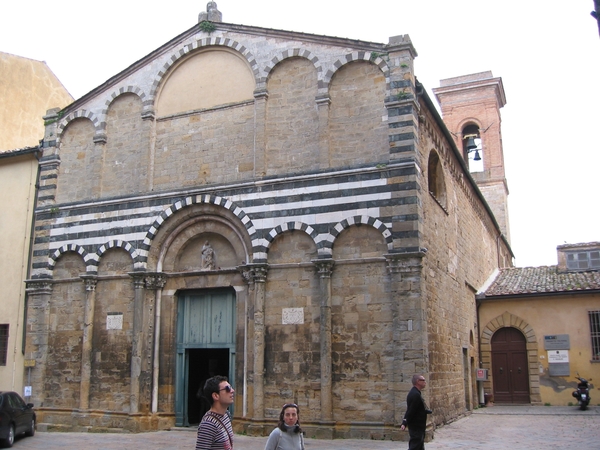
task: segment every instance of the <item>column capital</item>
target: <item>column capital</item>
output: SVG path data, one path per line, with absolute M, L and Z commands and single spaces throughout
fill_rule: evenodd
M 265 283 L 266 281 L 267 273 L 269 268 L 267 264 L 243 264 L 237 267 L 243 278 L 248 284 L 259 283 Z
M 145 284 L 145 288 L 151 290 L 159 290 L 163 289 L 166 283 L 167 279 L 166 274 L 160 272 L 146 273 L 144 280 Z
M 81 275 L 80 277 L 83 281 L 85 285 L 86 291 L 95 291 L 98 280 L 98 279 L 97 275 Z
M 147 272 L 143 271 L 139 271 L 141 272 L 131 272 L 130 271 L 129 276 L 133 278 L 134 283 L 134 287 L 136 290 L 139 289 L 144 289 L 145 287 L 145 277 L 147 276 Z
M 428 249 L 422 248 L 418 251 L 387 254 L 384 255 L 387 261 L 388 270 L 391 274 L 396 273 L 403 273 L 416 272 L 421 270 L 423 266 L 422 263 L 422 259 L 425 255 Z
M 312 262 L 316 267 L 320 278 L 330 278 L 333 271 L 333 268 L 335 264 L 335 260 L 329 258 L 326 259 L 320 259 L 312 260 Z
M 31 279 L 25 281 L 26 285 L 26 292 L 30 294 L 50 294 L 52 290 L 52 279 Z

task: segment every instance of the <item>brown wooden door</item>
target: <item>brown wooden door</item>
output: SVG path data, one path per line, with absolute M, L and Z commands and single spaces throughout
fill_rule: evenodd
M 492 367 L 494 398 L 495 403 L 530 403 L 529 388 L 529 379 L 527 359 L 526 341 L 524 336 L 518 329 L 507 327 L 498 330 L 493 336 L 491 341 L 492 351 Z

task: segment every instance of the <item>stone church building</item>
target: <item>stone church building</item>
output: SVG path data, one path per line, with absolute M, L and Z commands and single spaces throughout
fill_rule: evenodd
M 65 108 L 48 112 L 43 143 L 31 276 L 27 283 L 28 298 L 26 358 L 35 362 L 28 373 L 40 422 L 52 427 L 77 430 L 122 428 L 139 431 L 197 424 L 205 407 L 195 395 L 205 379 L 214 374 L 228 375 L 235 389 L 234 429 L 260 435 L 271 431 L 283 402 L 298 403 L 308 437 L 404 439 L 400 426 L 413 373 L 424 373 L 429 384 L 425 397 L 434 410 L 433 422 L 444 423 L 468 412 L 478 403 L 474 369 L 479 366 L 475 294 L 498 268 L 512 266 L 512 254 L 501 213 L 507 195 L 506 182 L 497 170 L 502 161 L 499 121 L 459 107 L 475 97 L 494 113 L 505 103 L 502 82 L 488 73 L 447 81 L 437 98 L 454 103 L 453 130 L 446 127 L 412 68 L 416 52 L 408 36 L 392 36 L 386 44 L 225 23 L 212 1 L 198 23 Z M 477 151 L 484 164 L 479 181 L 470 173 L 471 133 L 477 135 Z M 476 184 L 487 182 L 485 193 Z

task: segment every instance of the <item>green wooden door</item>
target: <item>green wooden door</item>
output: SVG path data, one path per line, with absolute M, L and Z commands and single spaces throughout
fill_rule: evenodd
M 198 423 L 207 405 L 197 398 L 198 390 L 202 388 L 205 380 L 213 375 L 225 375 L 232 381 L 235 373 L 235 290 L 229 289 L 222 289 L 182 292 L 178 297 L 177 337 L 176 386 L 176 397 L 175 401 L 177 426 L 188 426 Z

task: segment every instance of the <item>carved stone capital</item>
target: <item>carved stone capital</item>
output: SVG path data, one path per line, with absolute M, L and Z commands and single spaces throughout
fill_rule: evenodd
M 312 261 L 316 268 L 321 279 L 322 278 L 330 278 L 332 274 L 335 261 L 332 259 L 318 259 Z
M 85 285 L 86 291 L 95 291 L 98 280 L 97 281 L 97 276 L 93 275 L 81 275 L 80 277 L 83 281 Z
M 135 289 L 143 289 L 146 287 L 146 283 L 145 279 L 148 274 L 149 273 L 145 272 L 139 271 L 141 272 L 130 272 L 129 275 L 133 278 L 134 286 Z
M 167 281 L 167 276 L 163 273 L 147 273 L 144 279 L 146 289 L 154 290 L 158 290 L 163 289 Z
M 239 271 L 246 282 L 246 283 L 250 284 L 259 283 L 265 283 L 268 270 L 268 264 L 243 264 L 237 267 Z
M 384 255 L 387 261 L 388 270 L 391 274 L 398 273 L 411 273 L 420 272 L 423 266 L 422 263 L 422 259 L 425 255 L 427 249 L 421 249 L 417 252 L 408 252 L 388 254 Z
M 26 292 L 30 294 L 50 294 L 52 290 L 52 281 L 49 279 L 33 279 L 29 280 L 26 280 Z

